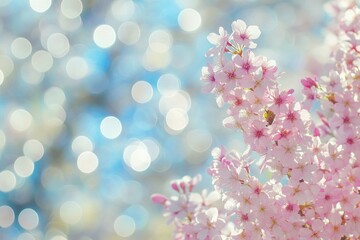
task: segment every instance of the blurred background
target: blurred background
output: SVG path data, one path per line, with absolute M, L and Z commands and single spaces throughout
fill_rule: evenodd
M 259 25 L 262 32 L 255 52 L 276 60 L 280 71 L 285 73 L 280 80 L 284 88 L 297 88 L 301 78 L 318 73 L 319 66 L 325 62 L 328 52 L 323 45 L 324 28 L 330 19 L 323 10 L 324 1 L 302 0 L 105 0 L 0 0 L 0 240 L 54 240 L 171 239 L 171 228 L 165 224 L 160 207 L 152 204 L 149 197 L 154 192 L 170 195 L 169 180 L 187 175 L 203 174 L 202 187 L 211 188 L 211 181 L 205 172 L 210 163 L 210 152 L 213 147 L 221 145 L 243 151 L 242 135 L 222 127 L 225 110 L 216 108 L 215 97 L 202 93 L 199 79 L 202 66 L 206 65 L 205 52 L 210 46 L 206 38 L 209 32 L 218 32 L 219 25 L 231 32 L 231 22 L 240 18 L 251 24 Z

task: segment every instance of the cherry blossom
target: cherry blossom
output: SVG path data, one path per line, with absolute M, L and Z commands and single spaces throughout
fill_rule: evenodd
M 236 43 L 237 43 L 244 46 L 244 47 L 255 48 L 256 44 L 252 41 L 250 40 L 254 40 L 259 37 L 261 32 L 260 31 L 258 27 L 253 25 L 249 26 L 247 26 L 245 22 L 242 20 L 237 20 L 232 23 L 233 36 Z
M 224 28 L 220 27 L 219 34 L 211 33 L 208 39 L 213 46 L 206 55 L 210 61 L 202 70 L 201 79 L 204 83 L 206 92 L 215 94 L 218 107 L 228 107 L 223 122 L 224 127 L 236 129 L 241 132 L 248 149 L 241 153 L 234 150 L 228 150 L 223 146 L 214 148 L 212 155 L 213 160 L 208 170 L 215 191 L 204 190 L 200 193 L 193 192 L 201 177 L 191 177 L 187 176 L 169 183 L 176 195 L 169 197 L 158 194 L 152 195 L 152 201 L 160 205 L 164 210 L 164 216 L 175 226 L 174 239 L 183 240 L 288 239 L 329 239 L 345 240 L 360 239 L 360 86 L 360 9 L 355 0 L 339 0 L 329 2 L 326 6 L 334 20 L 329 30 L 336 39 L 324 76 L 303 77 L 300 81 L 304 97 L 302 101 L 297 101 L 293 89 L 283 90 L 277 81 L 280 76 L 275 61 L 256 54 L 254 41 L 260 36 L 260 29 L 256 26 L 248 25 L 242 20 L 236 20 L 231 25 L 232 32 L 228 34 Z

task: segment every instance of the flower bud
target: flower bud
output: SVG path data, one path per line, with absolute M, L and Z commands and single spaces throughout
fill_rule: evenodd
M 302 85 L 306 88 L 310 88 L 314 86 L 315 87 L 317 88 L 317 85 L 315 81 L 309 77 L 306 78 L 301 80 Z
M 153 194 L 151 197 L 152 202 L 158 204 L 164 205 L 168 199 L 163 195 L 159 194 Z

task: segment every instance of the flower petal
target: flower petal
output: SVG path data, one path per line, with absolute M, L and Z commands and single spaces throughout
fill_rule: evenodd
M 252 25 L 250 26 L 249 26 L 247 30 L 249 37 L 249 39 L 256 39 L 260 36 L 261 32 L 259 28 L 257 27 L 259 26 Z

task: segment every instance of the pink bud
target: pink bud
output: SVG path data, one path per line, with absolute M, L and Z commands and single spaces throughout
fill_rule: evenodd
M 320 136 L 320 131 L 316 126 L 313 131 L 313 135 L 316 137 Z
M 153 194 L 151 197 L 152 202 L 156 204 L 159 204 L 164 205 L 166 203 L 167 199 L 164 195 L 158 194 Z
M 179 192 L 179 188 L 177 182 L 176 181 L 172 181 L 171 184 L 172 189 L 173 189 L 178 192 Z
M 180 182 L 180 186 L 184 193 L 186 192 L 186 187 L 184 182 Z
M 314 86 L 315 87 L 317 87 L 317 85 L 315 81 L 308 77 L 306 78 L 301 80 L 302 85 L 306 88 L 310 88 Z
M 189 188 L 189 192 L 192 192 L 194 185 L 191 183 L 190 182 Z

